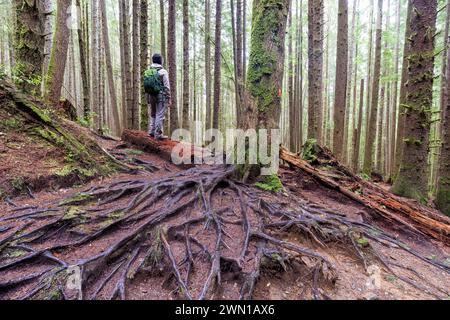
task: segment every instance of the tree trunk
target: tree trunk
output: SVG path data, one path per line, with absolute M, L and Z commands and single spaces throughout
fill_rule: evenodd
M 214 69 L 214 84 L 213 107 L 213 121 L 212 128 L 219 129 L 219 125 L 221 108 L 221 61 L 221 43 L 222 21 L 222 0 L 216 0 L 216 15 L 215 38 L 215 46 Z
M 373 157 L 376 135 L 377 119 L 379 99 L 380 74 L 381 70 L 381 46 L 382 36 L 383 0 L 378 0 L 378 11 L 377 22 L 376 37 L 375 60 L 372 88 L 372 94 L 370 111 L 368 123 L 368 129 L 366 133 L 366 140 L 364 162 L 364 166 L 363 170 L 365 174 L 371 176 L 373 168 Z
M 399 109 L 397 123 L 396 143 L 395 160 L 395 166 L 394 171 L 397 176 L 400 169 L 400 164 L 402 160 L 403 150 L 404 143 L 403 145 L 405 122 L 405 115 L 406 109 L 404 108 L 406 104 L 407 92 L 407 84 L 409 75 L 408 72 L 408 58 L 411 53 L 411 48 L 409 40 L 407 40 L 411 35 L 411 31 L 410 27 L 413 7 L 412 8 L 411 0 L 409 0 L 408 5 L 408 9 L 406 25 L 405 38 L 402 67 L 402 77 L 400 86 Z
M 189 0 L 183 0 L 183 104 L 182 127 L 183 129 L 190 130 L 190 116 L 189 118 L 190 94 L 189 92 L 190 88 L 189 80 L 190 72 L 189 41 Z
M 42 80 L 44 56 L 44 37 L 43 18 L 38 6 L 38 1 L 32 1 L 14 0 L 13 4 L 15 9 L 14 49 L 15 65 L 13 71 L 13 75 L 20 79 L 24 79 L 18 85 L 23 89 L 35 95 L 39 94 L 40 90 L 40 80 Z
M 392 83 L 393 100 L 391 114 L 391 129 L 390 160 L 391 163 L 390 168 L 390 173 L 391 180 L 396 173 L 395 170 L 396 165 L 395 162 L 395 156 L 396 144 L 400 142 L 396 140 L 396 130 L 398 130 L 397 124 L 398 96 L 399 81 L 397 79 Z M 398 75 L 399 71 L 400 49 L 400 39 L 401 37 L 400 32 L 401 10 L 401 3 L 399 0 L 397 7 L 396 30 L 397 34 L 397 38 L 395 50 L 394 74 Z
M 324 38 L 323 27 L 324 23 L 323 19 L 324 11 L 324 4 L 323 0 L 308 0 L 308 26 L 309 30 L 308 35 L 308 50 L 309 54 L 308 65 L 308 87 L 308 139 L 312 138 L 317 140 L 319 144 L 322 144 L 321 138 L 322 136 L 322 129 L 323 87 L 323 42 Z
M 133 66 L 132 79 L 132 104 L 131 108 L 132 126 L 133 129 L 139 129 L 140 107 L 140 75 L 140 46 L 139 30 L 140 0 L 132 0 L 132 21 L 133 25 L 132 38 L 132 62 Z
M 361 140 L 362 127 L 363 117 L 364 92 L 364 79 L 361 79 L 360 92 L 359 112 L 358 121 L 355 127 L 354 135 L 353 140 L 354 141 L 353 148 L 353 156 L 352 167 L 354 172 L 357 173 L 359 169 L 360 150 Z
M 71 1 L 69 0 L 57 0 L 57 11 L 55 27 L 55 34 L 53 40 L 51 55 L 44 83 L 44 98 L 54 105 L 58 105 L 61 95 L 61 91 L 63 83 L 69 43 L 69 30 L 67 26 L 67 21 L 69 17 L 68 11 Z
M 436 203 L 438 208 L 446 215 L 450 216 L 450 82 L 446 82 L 446 85 L 444 99 L 445 104 L 442 107 L 442 144 L 439 165 L 439 176 L 437 186 L 437 190 Z M 448 80 L 450 76 L 450 50 L 447 50 L 447 54 L 446 69 L 447 67 L 446 76 Z M 449 19 L 450 15 L 446 18 Z M 450 39 L 448 39 L 448 40 L 450 44 Z
M 282 0 L 275 4 L 270 0 L 255 0 L 253 4 L 253 19 L 252 23 L 253 29 L 251 36 L 251 48 L 250 53 L 249 70 L 247 76 L 247 84 L 249 96 L 249 106 L 252 111 L 253 115 L 247 115 L 247 128 L 257 128 L 272 129 L 279 128 L 279 123 L 281 111 L 281 94 L 284 70 L 285 42 L 286 27 L 289 8 L 289 0 Z M 250 123 L 253 118 L 256 122 Z
M 149 62 L 149 55 L 148 32 L 148 18 L 149 20 L 148 11 L 148 0 L 140 0 L 140 73 L 140 77 L 143 75 L 148 66 Z M 146 131 L 148 130 L 149 125 L 148 110 L 147 106 L 146 95 L 143 86 L 140 86 L 141 100 L 141 115 L 140 126 L 141 130 Z
M 98 2 L 95 0 L 91 0 L 91 53 L 92 51 L 91 58 L 91 105 L 92 105 L 91 109 L 93 113 L 92 124 L 93 128 L 97 131 L 100 130 L 100 126 L 99 89 L 99 55 L 98 57 L 99 37 L 97 31 L 99 26 L 98 21 Z
M 210 129 L 212 124 L 212 110 L 211 99 L 212 95 L 211 90 L 212 90 L 211 79 L 211 22 L 211 13 L 210 0 L 205 0 L 205 91 L 206 101 L 205 105 L 206 111 L 206 130 Z
M 178 114 L 177 101 L 177 74 L 176 51 L 176 11 L 175 0 L 169 0 L 168 21 L 168 52 L 169 74 L 171 90 L 170 122 L 170 135 L 175 130 L 179 128 Z
M 160 32 L 161 50 L 161 54 L 165 62 L 166 61 L 167 61 L 166 39 L 166 35 L 165 24 L 166 23 L 165 18 L 165 7 L 164 0 L 160 0 L 159 5 L 160 3 Z
M 118 105 L 117 100 L 117 96 L 115 87 L 112 60 L 110 47 L 108 25 L 105 1 L 99 1 L 100 5 L 100 10 L 102 21 L 102 30 L 105 59 L 106 68 L 109 92 L 109 96 L 111 104 L 111 109 L 113 117 L 114 122 L 114 126 L 112 126 L 116 129 L 116 133 L 119 137 L 121 133 L 121 126 Z
M 336 62 L 335 102 L 334 123 L 334 134 L 333 143 L 335 156 L 342 162 L 344 159 L 343 153 L 348 151 L 344 143 L 344 131 L 348 129 L 344 128 L 347 101 L 348 55 L 348 7 L 347 0 L 339 0 L 338 25 L 337 51 Z
M 393 192 L 398 195 L 426 202 L 428 190 L 428 156 L 430 123 L 432 108 L 434 69 L 434 36 L 436 27 L 437 9 L 437 0 L 411 0 L 411 4 L 414 8 L 411 16 L 410 27 L 411 35 L 406 41 L 410 41 L 411 51 L 408 57 L 408 81 L 406 87 L 405 124 L 405 134 L 403 142 L 403 153 L 399 175 L 393 187 Z
M 84 34 L 85 36 L 86 30 L 86 24 L 85 19 L 86 17 L 80 0 L 76 0 L 76 4 L 79 9 L 80 7 L 79 24 L 78 34 L 79 56 L 79 60 L 81 77 L 83 96 L 83 116 L 86 120 L 88 118 L 90 110 L 90 104 L 89 97 L 90 87 L 88 79 L 88 60 L 87 49 Z

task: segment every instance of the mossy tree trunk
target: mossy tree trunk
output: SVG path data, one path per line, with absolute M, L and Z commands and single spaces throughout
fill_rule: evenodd
M 324 18 L 324 0 L 308 0 L 308 57 L 308 115 L 308 139 L 315 139 L 320 143 L 322 143 L 321 139 L 322 135 L 323 105 L 323 66 Z
M 69 16 L 68 9 L 71 4 L 71 0 L 57 0 L 57 8 L 56 21 L 53 41 L 50 59 L 47 72 L 44 81 L 44 98 L 54 105 L 58 104 L 60 100 L 62 87 L 64 80 L 65 69 L 66 65 L 69 41 L 69 30 L 67 25 Z
M 45 42 L 44 33 L 43 16 L 39 7 L 39 0 L 32 1 L 14 0 L 15 16 L 14 45 L 15 65 L 13 69 L 13 74 L 16 78 L 16 83 L 23 89 L 30 93 L 39 94 L 41 83 L 44 58 L 44 46 Z
M 411 35 L 406 41 L 410 42 L 411 51 L 408 57 L 408 80 L 406 87 L 405 124 L 405 133 L 403 142 L 403 154 L 398 177 L 393 188 L 393 192 L 398 195 L 425 201 L 427 197 L 428 185 L 428 163 L 429 135 L 433 93 L 435 36 L 437 12 L 437 0 L 411 0 L 412 10 L 410 25 Z
M 248 128 L 254 128 L 275 129 L 279 127 L 279 123 L 281 110 L 281 94 L 283 77 L 285 50 L 285 40 L 287 19 L 290 0 L 255 0 L 253 4 L 253 16 L 249 68 L 247 76 L 248 100 L 247 119 L 246 123 Z

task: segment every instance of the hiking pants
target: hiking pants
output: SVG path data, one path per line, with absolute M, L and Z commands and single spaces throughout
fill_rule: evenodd
M 160 94 L 156 96 L 148 95 L 148 104 L 150 117 L 149 128 L 149 133 L 155 135 L 155 137 L 159 137 L 163 135 L 163 128 L 165 117 L 167 107 L 166 100 L 164 94 Z

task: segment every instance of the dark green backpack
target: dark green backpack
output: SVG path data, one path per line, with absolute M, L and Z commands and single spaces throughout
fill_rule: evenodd
M 159 73 L 160 68 L 151 68 L 145 71 L 143 79 L 144 89 L 145 92 L 152 95 L 157 95 L 164 91 L 164 86 L 161 77 Z

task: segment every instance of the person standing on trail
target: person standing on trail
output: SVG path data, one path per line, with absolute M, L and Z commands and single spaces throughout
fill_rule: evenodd
M 159 54 L 154 54 L 152 58 L 152 64 L 149 69 L 145 71 L 143 82 L 145 92 L 147 96 L 148 110 L 150 116 L 149 135 L 160 141 L 169 138 L 163 135 L 163 128 L 167 107 L 170 106 L 171 96 L 169 77 L 168 73 L 163 66 L 163 57 Z

